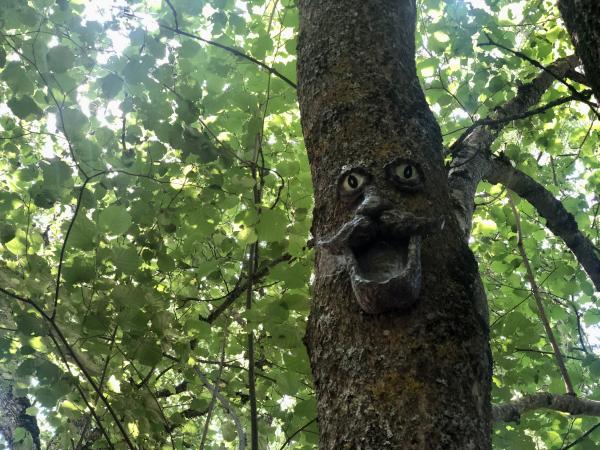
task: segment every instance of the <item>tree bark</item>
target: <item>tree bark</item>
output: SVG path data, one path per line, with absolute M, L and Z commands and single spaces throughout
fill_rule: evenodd
M 40 450 L 40 431 L 35 417 L 27 414 L 26 409 L 30 407 L 31 403 L 27 397 L 14 397 L 13 388 L 9 382 L 1 381 L 0 384 L 0 433 L 7 443 L 11 450 L 14 446 L 15 442 L 14 435 L 16 429 L 20 427 L 26 430 L 31 436 L 33 447 L 34 450 Z
M 416 75 L 414 39 L 416 9 L 414 0 L 301 0 L 298 54 L 298 93 L 303 127 L 315 193 L 313 233 L 316 244 L 316 264 L 313 297 L 306 338 L 317 394 L 321 449 L 490 449 L 490 388 L 491 360 L 488 343 L 487 307 L 476 264 L 453 213 L 443 161 L 440 129 L 427 105 Z M 415 304 L 371 315 L 358 305 L 347 261 L 321 245 L 354 220 L 363 220 L 373 198 L 383 198 L 375 213 L 369 212 L 372 227 L 378 227 L 380 209 L 432 219 L 441 225 L 421 238 L 421 288 Z M 396 189 L 387 170 L 399 158 L 419 168 L 423 189 Z M 366 188 L 352 201 L 340 199 L 341 174 L 350 167 L 358 169 Z M 408 295 L 400 290 L 392 294 L 401 305 Z M 361 252 L 387 254 L 385 249 L 361 248 Z
M 594 92 L 596 99 L 600 101 L 600 2 L 597 0 L 558 0 L 558 6 L 577 53 L 580 58 L 583 65 L 587 80 Z

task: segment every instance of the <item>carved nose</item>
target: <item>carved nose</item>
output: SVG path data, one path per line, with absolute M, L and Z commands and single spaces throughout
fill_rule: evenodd
M 379 218 L 384 211 L 391 209 L 392 205 L 390 201 L 381 197 L 378 193 L 371 190 L 366 190 L 363 200 L 357 209 L 356 213 L 365 216 L 375 219 Z

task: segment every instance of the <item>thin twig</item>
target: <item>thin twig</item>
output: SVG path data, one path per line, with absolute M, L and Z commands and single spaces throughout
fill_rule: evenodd
M 54 320 L 56 313 L 60 290 L 60 281 L 63 263 L 68 240 L 81 206 L 83 194 L 88 183 L 94 178 L 105 174 L 106 170 L 95 174 L 89 177 L 86 177 L 80 189 L 77 200 L 75 210 L 68 227 L 62 244 L 58 264 L 55 291 L 52 310 L 51 309 L 50 319 Z
M 592 90 L 584 90 L 576 96 L 572 95 L 566 96 L 552 101 L 537 108 L 509 116 L 497 118 L 497 119 L 486 118 L 475 121 L 472 125 L 468 126 L 458 139 L 450 146 L 450 154 L 454 155 L 456 151 L 464 141 L 472 132 L 476 128 L 482 126 L 492 126 L 499 125 L 513 121 L 522 119 L 542 113 L 552 108 L 574 100 L 581 100 L 581 97 L 588 98 L 592 95 Z M 465 127 L 450 131 L 447 135 L 461 130 Z
M 206 415 L 205 425 L 203 431 L 200 444 L 200 450 L 204 450 L 209 427 L 217 398 L 219 387 L 218 383 L 221 377 L 224 366 L 225 354 L 225 350 L 227 339 L 227 328 L 225 327 L 220 353 L 220 362 L 218 372 L 216 379 L 215 387 Z
M 489 42 L 479 44 L 481 47 L 486 46 L 494 46 L 513 54 L 546 72 L 551 75 L 562 84 L 567 87 L 570 92 L 575 96 L 579 95 L 579 93 L 571 84 L 567 83 L 563 77 L 557 76 L 554 72 L 537 61 L 531 58 L 522 52 L 512 49 L 492 40 L 490 36 L 486 33 Z M 596 110 L 597 105 L 584 98 L 578 99 L 587 104 L 600 119 L 600 113 Z
M 222 49 L 240 58 L 250 61 L 266 70 L 271 74 L 276 76 L 293 88 L 297 90 L 297 85 L 277 70 L 269 66 L 263 62 L 234 48 L 217 42 L 212 40 L 206 39 L 194 34 L 162 24 L 158 24 L 162 28 L 168 30 L 176 34 L 188 37 Z
M 562 450 L 567 450 L 574 447 L 576 445 L 582 441 L 593 432 L 597 429 L 600 428 L 600 422 L 593 426 L 587 431 L 579 437 L 574 441 L 561 449 Z
M 523 244 L 523 238 L 520 220 L 520 216 L 515 204 L 509 193 L 508 200 L 514 216 L 517 232 L 517 246 L 523 261 L 526 271 L 528 281 L 532 290 L 532 293 L 535 300 L 539 316 L 551 345 L 556 361 L 558 367 L 561 373 L 565 386 L 567 394 L 576 395 L 568 372 L 565 365 L 564 360 L 560 351 L 560 347 L 549 322 L 541 297 L 536 280 Z
M 310 421 L 290 435 L 283 444 L 280 448 L 280 450 L 283 450 L 286 446 L 290 444 L 295 436 L 304 430 L 317 421 L 316 417 Z
M 212 392 L 216 392 L 216 396 L 219 401 L 222 405 L 225 410 L 231 417 L 236 427 L 238 436 L 239 437 L 238 450 L 245 450 L 245 435 L 241 421 L 239 417 L 236 413 L 228 399 L 218 392 L 217 388 L 211 384 L 206 376 L 202 373 L 197 365 L 193 368 L 201 381 L 208 390 Z
M 175 29 L 179 29 L 178 17 L 176 9 L 175 9 L 170 0 L 165 0 L 172 13 L 174 21 L 175 27 Z

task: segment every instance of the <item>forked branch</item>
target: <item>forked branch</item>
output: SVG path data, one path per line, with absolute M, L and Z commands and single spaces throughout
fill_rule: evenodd
M 566 73 L 575 69 L 580 62 L 575 54 L 557 60 L 538 74 L 532 81 L 519 87 L 516 96 L 497 108 L 477 125 L 469 127 L 450 148 L 453 158 L 450 167 L 448 179 L 455 205 L 456 216 L 463 229 L 465 238 L 469 236 L 474 206 L 474 196 L 478 184 L 489 171 L 490 147 L 506 123 L 513 118 L 517 119 L 527 116 L 528 111 L 539 102 L 542 96 L 558 78 L 564 77 Z M 556 106 L 564 102 L 560 101 L 548 105 Z M 541 107 L 537 112 L 543 112 L 549 108 Z M 578 92 L 577 99 L 585 94 Z

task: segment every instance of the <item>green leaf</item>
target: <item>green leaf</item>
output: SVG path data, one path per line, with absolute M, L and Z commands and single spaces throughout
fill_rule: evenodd
M 74 258 L 72 262 L 63 268 L 63 278 L 69 283 L 83 283 L 91 281 L 96 277 L 96 270 L 94 261 L 90 258 L 86 258 L 78 256 Z
M 237 437 L 237 433 L 235 425 L 231 422 L 228 421 L 221 425 L 221 432 L 224 440 L 228 442 L 233 442 Z
M 65 162 L 57 158 L 45 161 L 45 162 L 42 166 L 43 177 L 44 181 L 44 187 L 48 189 L 55 190 L 65 187 L 71 187 L 73 183 L 72 178 L 72 170 Z
M 12 224 L 4 222 L 0 222 L 0 243 L 4 244 L 10 241 L 15 238 L 16 234 L 16 227 Z
M 123 206 L 117 205 L 111 205 L 100 212 L 98 220 L 98 227 L 100 231 L 113 235 L 120 235 L 126 232 L 132 224 L 132 220 L 131 216 Z
M 28 433 L 26 429 L 22 427 L 18 427 L 14 429 L 13 434 L 13 440 L 16 442 L 20 441 L 24 439 Z
M 19 118 L 24 120 L 34 118 L 40 118 L 43 113 L 37 104 L 30 96 L 24 96 L 19 98 L 13 96 L 7 103 L 12 112 Z
M 9 61 L 6 65 L 0 75 L 0 79 L 4 80 L 13 92 L 25 95 L 34 91 L 34 86 L 28 73 L 22 68 L 20 64 L 14 61 Z
M 127 83 L 134 84 L 139 84 L 144 82 L 148 79 L 147 74 L 148 67 L 144 65 L 141 61 L 132 60 L 128 62 L 123 70 L 123 75 Z
M 141 344 L 136 353 L 136 359 L 141 363 L 148 366 L 154 366 L 160 362 L 162 355 L 162 351 L 159 345 L 155 343 L 151 342 L 145 342 Z
M 89 129 L 90 124 L 89 123 L 88 117 L 79 110 L 74 108 L 63 109 L 59 117 L 61 120 L 61 127 L 69 138 L 72 139 L 78 140 L 83 138 Z
M 136 249 L 132 247 L 118 247 L 113 249 L 113 260 L 118 269 L 120 269 L 123 273 L 131 275 L 137 272 L 141 263 L 141 259 L 138 255 Z
M 46 56 L 48 66 L 51 71 L 58 73 L 62 73 L 67 71 L 73 67 L 75 59 L 75 57 L 71 49 L 65 46 L 56 46 L 49 50 Z
M 97 229 L 96 224 L 86 217 L 84 209 L 78 215 L 73 225 L 68 242 L 70 246 L 86 251 L 89 251 L 95 249 L 97 245 Z
M 281 210 L 276 209 L 272 210 L 269 209 L 263 210 L 260 216 L 260 221 L 256 228 L 260 240 L 263 240 L 269 242 L 274 242 L 283 240 L 286 235 L 286 228 L 288 221 L 286 214 Z
M 100 83 L 102 92 L 105 98 L 110 99 L 116 96 L 121 90 L 123 86 L 123 82 L 122 78 L 115 74 L 112 73 L 100 79 Z
M 175 269 L 175 262 L 173 258 L 167 254 L 162 253 L 158 255 L 157 261 L 159 269 L 164 272 L 169 272 Z

